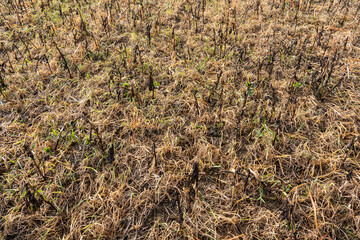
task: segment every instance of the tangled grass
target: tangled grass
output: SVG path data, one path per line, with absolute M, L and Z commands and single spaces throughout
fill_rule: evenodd
M 360 171 L 360 139 L 359 135 L 360 111 L 360 62 L 359 1 L 345 0 L 320 1 L 252 0 L 234 1 L 191 0 L 171 1 L 115 0 L 39 1 L 16 0 L 0 2 L 0 56 L 0 239 L 293 239 L 360 239 L 360 205 L 359 193 Z

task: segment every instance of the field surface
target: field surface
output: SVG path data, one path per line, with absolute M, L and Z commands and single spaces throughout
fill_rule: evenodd
M 160 0 L 156 1 L 136 0 L 98 0 L 54 1 L 2 0 L 0 7 L 0 239 L 217 239 L 360 239 L 360 28 L 360 2 L 349 0 L 219 0 Z

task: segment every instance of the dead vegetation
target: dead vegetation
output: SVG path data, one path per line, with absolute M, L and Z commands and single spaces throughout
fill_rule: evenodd
M 360 239 L 360 201 L 359 197 L 360 167 L 360 138 L 359 134 L 360 112 L 360 62 L 359 1 L 344 0 L 318 1 L 311 0 L 295 1 L 276 0 L 212 1 L 207 0 L 161 1 L 130 0 L 126 1 L 58 1 L 46 0 L 37 1 L 18 0 L 0 2 L 0 91 L 0 239 L 15 239 Z

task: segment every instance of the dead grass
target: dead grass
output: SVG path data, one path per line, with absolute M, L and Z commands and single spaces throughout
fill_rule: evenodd
M 63 1 L 20 1 L 1 1 L 0 38 L 1 71 L 0 122 L 0 239 L 11 239 L 360 239 L 359 177 L 360 61 L 359 2 L 346 0 L 322 1 L 283 1 L 276 0 L 254 1 Z

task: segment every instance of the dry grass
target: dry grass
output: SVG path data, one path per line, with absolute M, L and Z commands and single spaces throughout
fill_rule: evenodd
M 359 1 L 344 0 L 322 1 L 305 0 L 301 1 L 268 0 L 220 1 L 141 1 L 34 1 L 20 0 L 0 2 L 1 78 L 0 119 L 0 239 L 360 239 L 360 205 L 359 193 L 360 171 L 360 139 L 359 135 L 360 111 L 360 60 Z

